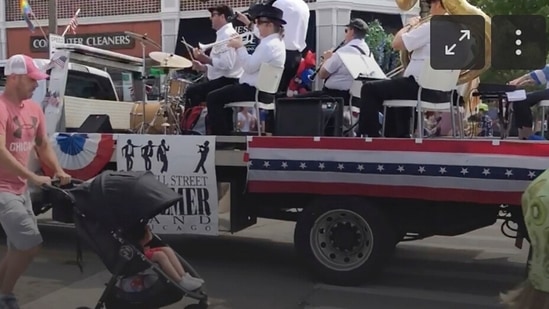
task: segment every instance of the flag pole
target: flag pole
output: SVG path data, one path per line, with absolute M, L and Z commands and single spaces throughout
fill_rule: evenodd
M 29 14 L 32 16 L 32 17 L 36 22 L 46 41 L 49 41 L 49 37 L 47 36 L 39 22 L 34 13 Z
M 72 19 L 73 19 L 77 18 L 81 10 L 80 8 L 79 8 L 69 22 L 69 23 L 66 27 L 63 33 L 62 32 L 62 37 L 64 37 L 68 31 L 70 27 Z

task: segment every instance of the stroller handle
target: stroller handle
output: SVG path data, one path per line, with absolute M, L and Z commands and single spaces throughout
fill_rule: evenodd
M 56 191 L 63 194 L 63 195 L 73 203 L 75 203 L 75 200 L 73 196 L 68 192 L 72 189 L 65 189 L 61 187 L 60 180 L 54 179 L 56 180 L 52 180 L 51 186 L 50 184 L 44 184 L 40 187 L 45 190 L 51 190 Z M 71 185 L 73 186 L 82 184 L 85 181 L 78 179 L 71 179 L 70 184 Z

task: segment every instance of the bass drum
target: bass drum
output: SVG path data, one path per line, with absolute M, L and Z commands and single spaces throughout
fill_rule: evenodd
M 161 104 L 157 102 L 149 102 L 145 104 L 145 117 L 143 117 L 143 103 L 135 103 L 130 114 L 130 130 L 133 132 L 139 132 L 142 122 L 144 122 L 150 125 L 150 129 L 148 130 L 148 134 L 163 134 L 164 132 L 162 125 L 164 121 L 164 117 L 162 115 L 158 115 L 161 111 Z M 154 123 L 150 123 L 153 121 L 154 119 Z

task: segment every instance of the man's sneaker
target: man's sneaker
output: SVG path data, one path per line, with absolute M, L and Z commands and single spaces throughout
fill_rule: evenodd
M 17 300 L 13 294 L 8 294 L 4 295 L 0 294 L 0 309 L 20 309 L 19 304 L 18 306 Z

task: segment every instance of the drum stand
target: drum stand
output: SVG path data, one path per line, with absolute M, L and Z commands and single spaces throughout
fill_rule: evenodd
M 137 130 L 138 135 L 139 134 L 143 134 L 148 133 L 149 127 L 150 129 L 151 124 L 145 122 L 146 116 L 145 114 L 146 112 L 147 97 L 146 90 L 146 49 L 144 42 L 141 42 L 142 48 L 142 63 L 143 63 L 141 75 L 142 95 L 142 111 L 141 115 L 143 120 L 142 121 Z
M 171 133 L 178 134 L 182 133 L 176 114 L 173 110 L 168 101 L 169 93 L 169 84 L 171 77 L 166 73 L 166 79 L 162 88 L 164 89 L 164 102 L 162 103 L 159 96 L 159 103 L 161 107 L 150 123 L 155 123 L 155 122 L 159 116 L 160 116 L 169 120 L 171 116 L 175 126 L 176 131 Z M 164 134 L 167 134 L 167 129 L 170 124 L 165 122 L 161 125 L 164 129 Z

